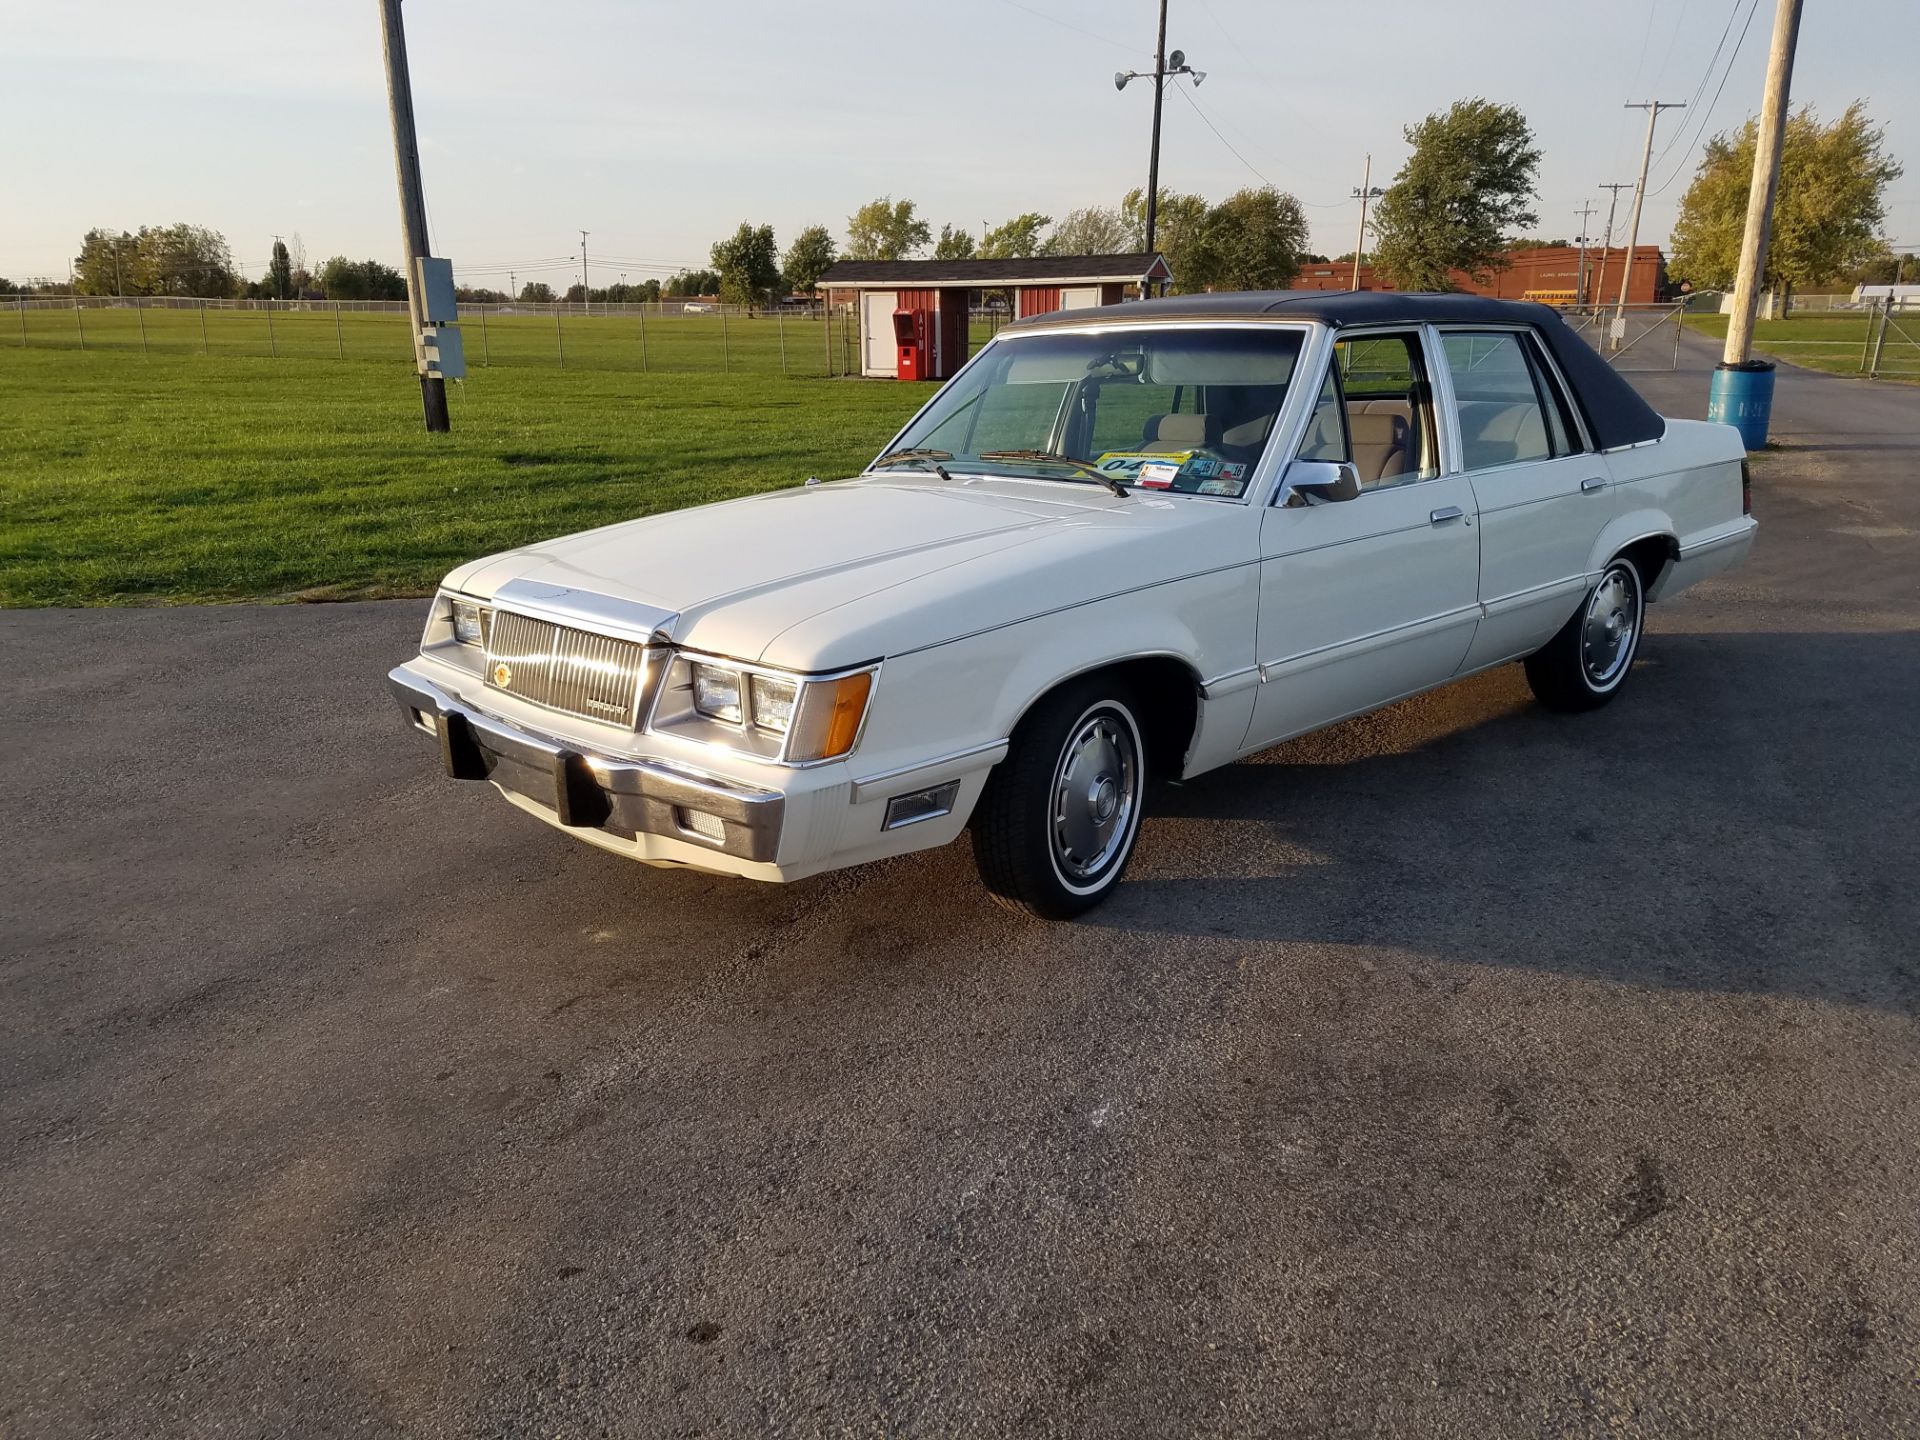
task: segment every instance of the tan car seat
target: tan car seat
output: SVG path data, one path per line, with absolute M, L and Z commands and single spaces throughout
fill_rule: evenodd
M 1169 414 L 1150 417 L 1143 428 L 1142 453 L 1168 453 L 1194 450 L 1210 443 L 1210 417 L 1202 414 Z
M 1354 464 L 1363 487 L 1371 486 L 1403 476 L 1409 471 L 1409 427 L 1405 418 L 1398 413 L 1351 413 L 1348 418 Z

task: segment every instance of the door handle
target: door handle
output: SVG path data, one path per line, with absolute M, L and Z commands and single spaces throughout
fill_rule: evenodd
M 1589 477 L 1581 481 L 1580 487 L 1581 493 L 1593 493 L 1603 490 L 1607 482 L 1601 477 Z
M 1440 525 L 1463 518 L 1464 512 L 1460 506 L 1447 506 L 1430 511 L 1430 522 L 1434 525 Z

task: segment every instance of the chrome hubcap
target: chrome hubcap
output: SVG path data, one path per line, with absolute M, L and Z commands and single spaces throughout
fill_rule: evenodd
M 1085 719 L 1064 746 L 1054 779 L 1052 837 L 1055 857 L 1063 873 L 1073 880 L 1086 880 L 1108 863 L 1128 833 L 1136 801 L 1139 766 L 1132 734 L 1117 717 L 1102 713 Z
M 1609 571 L 1596 588 L 1589 601 L 1584 621 L 1582 657 L 1587 679 L 1597 688 L 1611 684 L 1630 662 L 1637 625 L 1637 590 L 1632 579 L 1623 569 L 1616 568 Z

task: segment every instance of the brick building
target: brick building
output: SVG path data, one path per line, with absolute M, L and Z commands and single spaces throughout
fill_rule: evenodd
M 1580 252 L 1577 246 L 1522 249 L 1510 252 L 1511 267 L 1496 273 L 1484 284 L 1461 272 L 1453 271 L 1453 284 L 1462 292 L 1506 299 L 1536 298 L 1564 294 L 1569 303 L 1610 303 L 1618 299 L 1621 271 L 1627 252 L 1625 246 L 1587 249 L 1586 293 L 1583 299 L 1574 297 L 1579 287 Z M 1628 304 L 1655 304 L 1667 296 L 1668 282 L 1664 255 L 1656 245 L 1636 246 Z M 1352 262 L 1308 263 L 1292 283 L 1294 289 L 1345 291 L 1354 288 Z M 1361 264 L 1358 288 L 1365 290 L 1395 290 L 1370 264 Z

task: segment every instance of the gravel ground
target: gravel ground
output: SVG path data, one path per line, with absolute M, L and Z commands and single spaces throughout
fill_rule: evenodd
M 964 846 L 779 889 L 635 867 L 549 831 L 481 788 L 444 781 L 380 683 L 417 635 L 418 603 L 0 615 L 9 691 L 0 731 L 10 802 L 0 823 L 0 1431 L 8 1435 L 511 1434 L 1873 1435 L 1920 1432 L 1920 899 L 1920 500 L 1920 393 L 1783 370 L 1775 432 L 1787 445 L 1759 465 L 1760 542 L 1746 568 L 1653 611 L 1640 666 L 1621 702 L 1588 718 L 1545 714 L 1511 666 L 1156 795 L 1128 884 L 1086 924 L 1050 928 L 1000 913 L 976 888 Z M 1681 372 L 1637 377 L 1674 414 L 1703 412 L 1708 348 L 1689 338 Z

